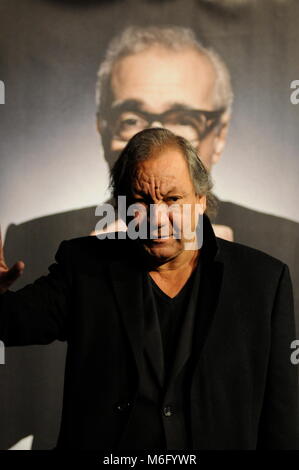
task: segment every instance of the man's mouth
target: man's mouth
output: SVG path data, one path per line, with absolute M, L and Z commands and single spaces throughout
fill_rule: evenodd
M 149 241 L 153 243 L 165 243 L 167 240 L 171 240 L 169 239 L 174 238 L 170 235 L 165 236 L 167 235 L 163 236 L 159 236 L 156 238 L 151 237 Z

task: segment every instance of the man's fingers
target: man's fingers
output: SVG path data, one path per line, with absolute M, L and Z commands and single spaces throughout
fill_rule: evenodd
M 12 268 L 12 269 L 15 268 L 21 273 L 24 271 L 25 267 L 25 263 L 22 261 L 18 261 Z
M 25 267 L 24 263 L 23 261 L 19 261 L 13 265 L 10 269 L 6 271 L 2 271 L 0 275 L 0 288 L 5 289 L 6 289 L 14 282 L 15 282 L 22 273 Z
M 13 265 L 6 274 L 9 281 L 17 279 L 22 273 L 24 269 L 25 266 L 23 261 L 19 261 Z

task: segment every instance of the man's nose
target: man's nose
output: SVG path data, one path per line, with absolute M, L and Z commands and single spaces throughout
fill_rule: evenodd
M 156 204 L 151 204 L 150 207 L 150 215 L 149 213 L 150 222 L 154 230 L 155 229 L 160 228 L 165 225 L 169 223 L 168 212 L 168 208 L 167 204 L 160 202 L 162 203 Z

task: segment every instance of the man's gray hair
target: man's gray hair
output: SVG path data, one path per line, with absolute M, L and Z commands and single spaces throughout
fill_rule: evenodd
M 202 43 L 198 41 L 193 31 L 189 28 L 170 25 L 168 26 L 150 26 L 146 27 L 132 26 L 128 27 L 119 35 L 113 38 L 107 49 L 105 57 L 98 70 L 96 92 L 97 113 L 98 117 L 104 115 L 111 96 L 110 80 L 113 67 L 120 59 L 140 52 L 155 46 L 160 46 L 173 51 L 180 51 L 186 48 L 191 48 L 206 56 L 211 62 L 214 67 L 216 74 L 216 78 L 214 92 L 214 103 L 215 109 L 225 108 L 230 113 L 233 100 L 233 94 L 229 72 L 225 64 L 218 54 L 213 49 L 204 47 Z
M 163 128 L 149 128 L 138 133 L 129 141 L 112 168 L 110 174 L 110 187 L 116 202 L 119 196 L 129 196 L 130 190 L 135 177 L 138 163 L 152 157 L 154 153 L 166 148 L 173 147 L 180 150 L 188 165 L 190 175 L 196 195 L 207 196 L 207 212 L 209 216 L 213 216 L 216 211 L 216 199 L 212 192 L 212 182 L 209 173 L 199 158 L 195 148 L 185 138 L 176 135 L 167 129 Z

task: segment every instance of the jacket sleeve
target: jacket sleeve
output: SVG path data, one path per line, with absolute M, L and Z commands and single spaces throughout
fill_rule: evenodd
M 290 346 L 296 335 L 295 330 L 293 299 L 292 287 L 288 267 L 284 265 L 275 298 L 272 315 L 271 328 L 271 347 L 268 366 L 267 380 L 262 411 L 260 421 L 257 448 L 264 449 L 299 449 L 298 416 L 298 383 L 297 366 L 291 363 L 290 357 L 292 351 Z
M 0 340 L 7 346 L 15 346 L 39 344 L 47 344 L 57 339 L 62 340 L 67 339 L 67 323 L 68 313 L 70 306 L 70 294 L 72 279 L 70 257 L 68 253 L 68 242 L 63 241 L 60 245 L 55 257 L 56 262 L 49 267 L 49 274 L 40 278 L 33 283 L 15 292 L 8 291 L 0 296 Z

